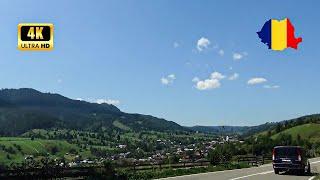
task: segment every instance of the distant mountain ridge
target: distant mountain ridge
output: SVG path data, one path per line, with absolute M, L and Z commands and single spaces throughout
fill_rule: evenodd
M 139 131 L 143 130 L 166 131 L 187 131 L 189 130 L 174 122 L 154 117 L 149 115 L 135 114 L 131 114 L 120 111 L 116 106 L 109 104 L 104 104 L 90 103 L 85 101 L 73 100 L 58 94 L 47 93 L 43 93 L 33 89 L 27 88 L 22 88 L 20 89 L 4 89 L 0 90 L 0 134 L 7 135 L 18 135 L 35 128 L 49 128 L 58 127 L 71 129 L 92 130 L 94 131 L 103 128 L 107 130 L 128 130 Z
M 248 131 L 251 128 L 248 126 L 193 126 L 188 128 L 194 131 L 202 132 L 205 133 L 222 134 L 242 134 Z
M 117 130 L 118 131 L 140 131 L 144 130 L 157 131 L 168 131 L 172 132 L 177 131 L 196 131 L 204 133 L 213 133 L 218 135 L 233 134 L 239 134 L 245 137 L 253 135 L 261 132 L 275 129 L 279 125 L 286 127 L 307 123 L 320 122 L 320 114 L 310 115 L 284 121 L 267 123 L 256 126 L 202 126 L 184 127 L 174 122 L 148 115 L 136 114 L 132 114 L 123 112 L 115 106 L 110 104 L 100 104 L 71 99 L 58 94 L 50 93 L 43 93 L 33 89 L 27 88 L 19 89 L 0 89 L 0 135 L 11 135 L 13 136 L 21 134 L 33 129 L 63 128 L 70 129 L 96 131 L 103 129 L 107 131 Z
M 274 127 L 278 123 L 272 122 L 268 122 L 263 124 L 254 126 L 198 126 L 186 127 L 189 128 L 191 130 L 204 133 L 210 133 L 220 135 L 225 135 L 236 134 L 244 136 L 249 136 L 254 134 L 260 132 L 267 130 Z
M 320 123 L 320 114 L 313 114 L 304 116 L 288 120 L 285 120 L 277 122 L 267 122 L 263 124 L 255 126 L 198 126 L 186 127 L 194 131 L 196 131 L 204 133 L 211 133 L 219 135 L 234 134 L 238 134 L 244 136 L 242 137 L 246 137 L 268 131 L 273 131 L 277 128 L 282 127 L 282 129 L 287 128 L 289 128 L 305 124 L 312 123 Z

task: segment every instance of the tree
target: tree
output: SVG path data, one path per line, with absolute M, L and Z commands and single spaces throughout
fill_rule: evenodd
M 292 136 L 290 134 L 280 133 L 277 139 L 278 144 L 281 145 L 291 145 L 292 143 Z
M 298 145 L 302 145 L 302 140 L 300 134 L 297 134 L 297 143 Z
M 268 130 L 267 132 L 267 136 L 270 137 L 271 137 L 272 133 L 271 134 L 271 130 Z
M 180 160 L 179 156 L 175 155 L 171 156 L 169 160 L 170 164 L 174 164 L 179 162 L 179 158 Z
M 54 155 L 59 151 L 57 146 L 53 146 L 51 149 L 51 154 Z
M 222 152 L 221 153 L 220 148 L 216 147 L 216 149 L 209 151 L 208 156 L 208 158 L 210 162 L 212 165 L 216 165 L 220 163 L 223 159 L 224 158 Z
M 75 148 L 71 148 L 69 151 L 69 153 L 73 154 L 77 154 L 77 150 Z
M 279 133 L 281 130 L 281 124 L 279 123 L 277 123 L 276 128 L 276 133 Z

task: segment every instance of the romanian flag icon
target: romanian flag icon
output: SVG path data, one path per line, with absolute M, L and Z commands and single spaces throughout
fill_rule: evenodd
M 294 26 L 293 26 L 288 18 L 283 19 L 279 21 L 280 20 L 271 19 L 266 22 L 259 33 L 258 31 L 257 33 L 262 42 L 268 45 L 268 48 L 274 50 L 281 51 L 285 49 L 290 47 L 291 48 L 297 49 L 300 42 L 302 42 L 302 38 L 301 37 L 297 38 L 296 39 L 294 33 L 295 29 Z

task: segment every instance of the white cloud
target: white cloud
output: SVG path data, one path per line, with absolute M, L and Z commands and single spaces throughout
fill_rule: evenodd
M 169 80 L 166 78 L 162 77 L 161 79 L 161 83 L 165 85 L 168 85 L 169 84 Z
M 63 82 L 63 80 L 62 79 L 58 79 L 57 82 L 58 84 L 59 82 L 59 84 Z
M 198 81 L 196 85 L 196 88 L 200 90 L 208 90 L 212 89 L 219 88 L 221 85 L 220 81 L 217 79 L 206 79 L 202 81 Z
M 248 54 L 249 53 L 245 52 L 240 53 L 236 52 L 234 53 L 233 54 L 233 60 L 240 60 L 244 58 L 244 57 L 248 55 Z
M 174 42 L 173 45 L 174 48 L 178 48 L 180 45 L 178 42 Z
M 172 80 L 175 80 L 176 78 L 174 74 L 170 74 L 169 76 L 168 74 L 168 78 Z
M 231 76 L 229 76 L 228 80 L 235 80 L 239 78 L 239 74 L 237 73 L 232 74 Z
M 264 85 L 263 87 L 267 89 L 277 89 L 281 87 L 278 85 Z
M 115 105 L 119 105 L 120 103 L 120 101 L 119 100 L 111 99 L 98 99 L 97 98 L 96 103 L 101 104 L 105 103 Z
M 101 104 L 105 103 L 115 105 L 119 105 L 120 103 L 120 101 L 115 99 L 93 99 L 89 98 L 85 99 L 81 98 L 76 98 L 76 100 L 80 101 L 84 101 L 94 103 Z
M 222 56 L 223 56 L 225 52 L 223 51 L 225 50 L 220 49 L 218 52 L 219 55 Z
M 199 51 L 203 51 L 203 50 L 208 48 L 211 43 L 212 42 L 208 41 L 210 40 L 204 37 L 201 37 L 197 42 L 197 48 Z
M 257 78 L 252 78 L 249 80 L 248 80 L 247 84 L 251 85 L 260 84 L 268 81 L 267 80 L 267 79 L 259 77 L 255 77 Z
M 210 78 L 213 79 L 215 79 L 220 80 L 225 78 L 225 76 L 218 72 L 215 72 L 211 73 L 211 74 Z
M 192 81 L 196 83 L 195 87 L 199 90 L 206 90 L 215 89 L 221 87 L 221 82 L 219 81 L 225 78 L 225 76 L 218 72 L 213 72 L 208 79 L 202 80 L 198 79 L 200 78 L 194 77 Z
M 173 83 L 176 78 L 174 74 L 171 74 L 165 77 L 162 77 L 160 80 L 163 85 L 168 85 Z
M 192 80 L 192 82 L 197 82 L 201 80 L 197 77 L 194 77 Z
M 243 55 L 238 53 L 233 53 L 233 59 L 235 60 L 239 60 L 243 58 Z

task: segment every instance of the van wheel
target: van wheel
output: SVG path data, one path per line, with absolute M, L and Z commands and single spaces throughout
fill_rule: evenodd
M 298 169 L 294 171 L 296 175 L 304 175 L 306 171 L 306 169 L 304 168 L 302 169 Z
M 277 174 L 279 174 L 279 170 L 278 169 L 274 169 L 274 173 Z
M 309 174 L 311 174 L 311 168 L 310 163 L 308 163 L 307 172 Z
M 298 173 L 300 175 L 304 175 L 305 173 L 305 169 L 301 169 L 303 170 L 299 170 Z

